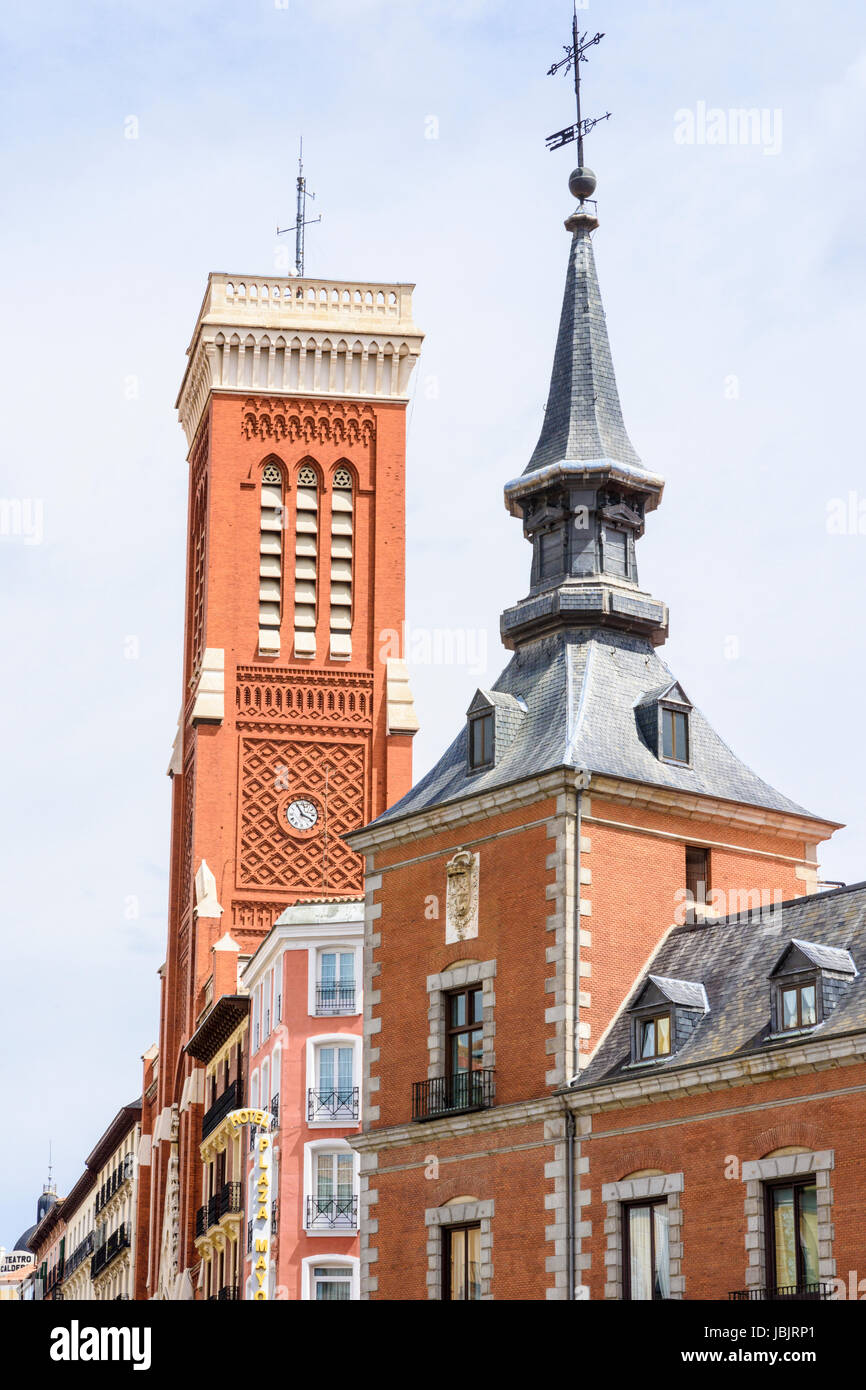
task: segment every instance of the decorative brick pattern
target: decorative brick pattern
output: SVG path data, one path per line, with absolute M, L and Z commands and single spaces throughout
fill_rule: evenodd
M 239 831 L 239 886 L 249 888 L 285 887 L 294 890 L 355 893 L 361 890 L 363 863 L 339 837 L 363 821 L 365 793 L 365 747 L 362 743 L 311 742 L 292 740 L 241 738 L 241 811 Z M 327 774 L 327 815 L 322 817 L 322 831 L 301 840 L 290 835 L 279 812 L 285 789 L 279 785 L 281 768 L 286 769 L 292 790 L 317 796 L 324 806 Z M 325 818 L 328 838 L 325 845 Z
M 443 1228 L 472 1223 L 480 1223 L 480 1279 L 482 1300 L 492 1300 L 493 1264 L 493 1233 L 492 1226 L 495 1204 L 493 1200 L 452 1204 L 425 1210 L 425 1222 L 427 1229 L 427 1282 L 428 1300 L 441 1300 L 444 1274 L 444 1244 L 442 1236 Z

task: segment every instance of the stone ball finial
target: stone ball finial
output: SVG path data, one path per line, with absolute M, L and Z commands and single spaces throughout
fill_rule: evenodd
M 587 167 L 579 166 L 573 170 L 569 178 L 569 189 L 573 196 L 581 200 L 592 197 L 597 185 L 597 181 L 595 173 Z

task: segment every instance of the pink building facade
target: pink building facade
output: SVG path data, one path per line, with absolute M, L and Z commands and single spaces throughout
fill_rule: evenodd
M 269 1298 L 293 1300 L 359 1299 L 358 1159 L 347 1140 L 361 1128 L 363 901 L 298 903 L 285 910 L 243 971 L 243 986 L 251 998 L 248 1104 L 274 1113 Z M 254 1294 L 252 1228 L 248 1220 L 243 1297 L 251 1300 Z M 254 1155 L 247 1150 L 246 1212 L 254 1210 Z

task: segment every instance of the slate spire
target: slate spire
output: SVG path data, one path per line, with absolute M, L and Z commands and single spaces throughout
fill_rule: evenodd
M 570 174 L 569 189 L 579 202 L 565 224 L 572 241 L 546 414 L 538 442 L 525 472 L 504 487 L 508 511 L 522 520 L 524 535 L 533 548 L 529 595 L 502 614 L 501 631 L 505 646 L 516 646 L 552 630 L 578 626 L 610 627 L 648 636 L 657 644 L 666 640 L 668 619 L 665 605 L 639 589 L 636 544 L 643 533 L 646 515 L 660 503 L 664 480 L 643 467 L 624 427 L 590 237 L 599 224 L 590 198 L 596 187 L 595 173 L 581 165 Z
M 546 411 L 540 436 L 525 473 L 564 461 L 572 462 L 607 459 L 639 469 L 643 466 L 626 432 L 617 388 L 591 238 L 598 222 L 582 202 L 565 225 L 573 233 Z

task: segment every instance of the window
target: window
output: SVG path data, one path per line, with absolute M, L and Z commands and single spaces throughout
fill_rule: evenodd
M 265 466 L 262 476 L 260 507 L 259 649 L 259 654 L 269 656 L 279 655 L 280 645 L 283 508 L 283 480 L 280 468 L 276 464 L 270 463 Z
M 295 638 L 295 656 L 316 657 L 316 597 L 318 544 L 318 476 L 313 466 L 305 465 L 299 471 L 297 478 L 295 563 Z
M 779 1031 L 793 1030 L 813 1026 L 818 1022 L 817 1005 L 817 982 L 813 979 L 807 983 L 798 983 L 780 987 L 780 1004 Z
M 604 572 L 621 577 L 627 577 L 628 567 L 628 538 L 626 532 L 606 526 L 604 532 Z
M 767 1256 L 768 1280 L 774 1292 L 794 1295 L 806 1292 L 819 1282 L 818 1216 L 816 1177 L 812 1175 L 802 1179 L 768 1185 L 766 1189 L 767 1212 L 766 1221 L 768 1240 Z
M 663 706 L 661 710 L 662 726 L 662 745 L 663 757 L 675 762 L 688 763 L 690 759 L 688 712 Z
M 350 1300 L 352 1289 L 352 1268 L 348 1266 L 312 1266 L 312 1298 L 317 1301 L 338 1300 Z
M 346 467 L 339 467 L 334 473 L 332 481 L 331 510 L 330 605 L 330 656 L 334 659 L 348 660 L 351 656 L 353 511 L 352 475 Z
M 315 1057 L 315 1085 L 309 1096 L 309 1119 L 321 1121 L 332 1120 L 358 1120 L 358 1089 L 354 1082 L 354 1063 L 355 1049 L 354 1045 L 325 1044 L 317 1047 Z
M 640 1059 L 649 1059 L 670 1054 L 671 1050 L 671 1019 L 670 1014 L 666 1013 L 647 1019 L 639 1020 L 639 1050 L 638 1055 Z
M 334 1014 L 350 1014 L 355 1012 L 355 950 L 344 951 L 332 950 L 319 953 L 319 977 L 316 990 L 316 1013 L 321 1015 Z
M 446 1052 L 447 1060 L 448 1089 L 447 1102 L 450 1107 L 457 1108 L 480 1104 L 483 1091 L 483 993 L 481 984 L 448 994 L 447 1001 Z
M 477 769 L 492 764 L 494 757 L 494 716 L 492 712 L 472 717 L 469 722 L 469 764 L 471 769 Z
M 446 1227 L 443 1232 L 445 1246 L 443 1299 L 447 1301 L 480 1300 L 481 1296 L 481 1227 L 480 1223 L 459 1227 Z
M 694 911 L 695 906 L 706 906 L 707 890 L 709 886 L 709 851 L 703 848 L 685 846 L 685 864 L 687 897 L 686 904 L 686 922 L 693 925 L 698 916 Z
M 357 1201 L 354 1190 L 354 1158 L 350 1151 L 342 1150 L 336 1151 L 320 1150 L 313 1153 L 313 1193 L 308 1197 L 307 1228 L 345 1229 L 354 1230 L 357 1224 Z
M 669 1214 L 667 1200 L 623 1206 L 623 1256 L 625 1276 L 625 1298 L 634 1301 L 662 1300 L 670 1297 Z
M 563 566 L 563 534 L 561 530 L 555 530 L 541 534 L 539 541 L 539 577 L 544 578 L 561 573 Z

